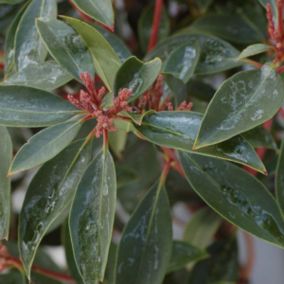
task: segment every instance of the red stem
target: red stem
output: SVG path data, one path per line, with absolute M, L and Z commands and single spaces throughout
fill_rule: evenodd
M 163 0 L 156 0 L 154 15 L 153 23 L 152 28 L 151 35 L 148 47 L 148 51 L 151 51 L 157 44 L 158 40 L 158 36 L 161 19 L 162 12 L 164 3 L 163 4 Z
M 71 284 L 76 283 L 74 279 L 70 276 L 69 275 L 57 272 L 54 272 L 47 269 L 41 267 L 37 265 L 33 265 L 31 270 L 39 274 L 46 276 L 55 280 L 62 281 L 66 282 Z M 6 268 L 10 267 L 14 267 L 18 269 L 18 270 L 22 270 L 23 269 L 22 262 L 17 258 L 11 256 L 1 255 L 0 258 L 4 260 L 4 265 Z

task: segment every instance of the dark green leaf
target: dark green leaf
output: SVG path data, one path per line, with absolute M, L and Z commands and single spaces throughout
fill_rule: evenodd
M 205 35 L 193 34 L 186 32 L 176 35 L 172 36 L 160 43 L 152 52 L 147 55 L 147 59 L 156 57 L 160 57 L 162 61 L 166 60 L 170 53 L 177 48 L 183 45 L 193 46 L 196 41 L 199 41 L 201 49 L 201 54 L 199 62 L 195 73 L 204 75 L 216 73 L 233 68 L 241 64 L 235 60 L 239 55 L 239 51 L 232 46 L 228 43 L 216 37 Z
M 166 192 L 164 188 L 157 188 L 157 185 L 153 186 L 139 205 L 125 228 L 119 247 L 116 284 L 121 284 L 130 283 L 134 284 L 157 283 L 161 283 L 166 273 L 170 261 L 172 246 L 172 226 L 169 203 Z
M 10 191 L 11 189 L 10 180 L 7 176 L 8 171 L 12 158 L 12 142 L 8 131 L 5 127 L 0 127 L 0 162 L 0 202 L 0 240 L 7 239 L 9 234 L 10 214 L 10 210 L 11 210 L 10 206 L 11 202 L 10 197 Z
M 279 157 L 276 172 L 276 179 L 275 183 L 276 193 L 276 198 L 280 208 L 282 214 L 284 217 L 284 141 L 283 139 L 282 143 Z
M 141 134 L 149 141 L 158 145 L 176 149 L 188 152 L 193 152 L 192 147 L 201 124 L 202 115 L 198 113 L 186 111 L 188 112 L 165 112 L 153 113 L 145 116 L 142 125 L 136 127 Z M 220 144 L 200 149 L 195 152 L 201 155 L 210 156 L 232 161 L 238 163 L 251 167 L 263 173 L 266 172 L 265 167 L 255 152 L 251 145 L 246 142 L 242 137 L 239 136 Z
M 9 175 L 13 175 L 16 173 L 38 166 L 51 159 L 61 152 L 65 148 L 67 147 L 76 136 L 82 125 L 79 119 L 73 119 L 66 122 L 48 128 L 41 131 L 32 137 L 18 152 L 13 161 L 9 171 Z
M 8 77 L 12 74 L 16 72 L 15 59 L 15 38 L 18 26 L 18 25 L 25 10 L 27 5 L 24 5 L 19 11 L 14 18 L 7 31 L 6 37 L 5 40 L 5 48 L 4 46 L 5 54 L 5 76 Z
M 267 130 L 260 126 L 261 127 L 257 127 L 249 131 L 242 134 L 242 135 L 252 146 L 256 148 L 260 148 L 263 147 L 268 149 L 272 149 L 276 150 L 277 149 L 277 145 L 271 133 Z
M 96 28 L 104 37 L 109 43 L 112 47 L 118 56 L 121 62 L 123 62 L 127 59 L 132 55 L 130 51 L 126 45 L 120 38 L 119 36 L 118 36 L 114 33 L 107 30 L 106 29 L 99 26 L 96 26 Z
M 66 222 L 63 232 L 64 243 L 64 247 L 66 259 L 69 270 L 71 274 L 74 278 L 76 280 L 77 284 L 83 284 L 83 281 L 81 277 L 76 264 L 73 250 L 72 246 L 70 233 L 69 226 L 68 222 Z
M 148 46 L 149 40 L 151 36 L 152 27 L 153 23 L 154 15 L 154 6 L 152 5 L 148 5 L 144 10 L 140 18 L 139 17 L 138 28 L 139 42 L 141 47 L 143 51 L 146 51 Z M 170 31 L 170 21 L 165 8 L 162 11 L 161 19 L 159 27 L 158 36 L 158 41 L 165 39 L 168 35 Z
M 116 74 L 121 65 L 120 60 L 118 56 L 113 49 L 106 39 L 92 26 L 81 21 L 77 19 L 68 17 L 63 17 L 63 19 L 75 29 L 81 37 L 89 49 L 92 55 L 96 72 L 105 84 L 110 91 L 111 91 L 115 80 Z
M 112 28 L 113 28 L 114 24 L 114 14 L 112 0 L 72 0 L 73 3 L 85 14 L 91 17 L 95 20 L 103 24 Z
M 37 22 L 37 27 L 41 37 L 43 40 L 47 48 L 55 60 L 68 72 L 75 78 L 80 81 L 80 74 L 84 72 L 88 72 L 94 78 L 94 69 L 92 64 L 89 63 L 93 61 L 92 60 L 91 55 L 82 42 L 78 34 L 76 34 L 74 30 L 62 21 L 54 20 L 47 21 L 39 20 Z
M 111 154 L 104 149 L 97 154 L 94 160 L 89 166 L 80 183 L 73 203 L 69 221 L 70 226 L 71 238 L 75 259 L 80 273 L 85 284 L 94 283 L 98 281 L 103 281 L 108 258 L 108 255 L 111 242 L 116 205 L 116 179 L 115 166 Z
M 55 0 L 33 0 L 29 5 L 25 11 L 19 23 L 15 39 L 15 58 L 17 67 L 20 72 L 24 69 L 30 64 L 39 63 L 43 63 L 47 55 L 47 51 L 42 42 L 36 30 L 35 23 L 36 18 L 41 17 L 45 19 L 55 19 L 57 15 L 57 4 Z
M 115 79 L 115 85 L 114 90 L 115 94 L 118 94 L 119 90 L 124 88 L 128 88 L 132 91 L 132 95 L 131 100 L 134 100 L 146 91 L 155 81 L 161 70 L 162 65 L 161 60 L 157 58 L 145 63 L 141 61 L 136 57 L 131 57 L 126 61 L 125 61 L 119 70 Z
M 0 281 L 1 283 L 10 284 L 26 284 L 26 282 L 24 277 L 21 273 L 20 271 L 15 268 L 14 268 L 3 274 L 0 274 Z
M 190 45 L 183 45 L 174 50 L 169 56 L 164 65 L 163 72 L 172 75 L 185 83 L 187 83 L 194 73 L 199 60 L 200 54 L 200 48 L 198 40 L 197 42 Z
M 19 231 L 19 247 L 21 255 L 27 275 L 29 275 L 31 267 L 35 254 L 42 239 L 49 229 L 63 213 L 65 209 L 70 207 L 79 182 L 91 159 L 92 153 L 92 147 L 90 145 L 83 149 L 83 141 L 79 141 L 72 144 L 61 153 L 42 167 L 34 177 L 28 189 L 20 216 Z
M 272 118 L 277 111 L 282 105 L 284 101 L 284 85 L 280 76 L 270 66 L 266 65 L 260 70 L 244 71 L 236 74 L 225 81 L 216 92 L 206 111 L 198 136 L 195 143 L 195 148 L 200 148 L 219 143 L 255 127 Z
M 208 254 L 204 251 L 194 246 L 189 243 L 180 241 L 174 241 L 173 243 L 171 260 L 168 269 L 168 273 L 171 272 L 176 271 L 181 269 L 190 263 L 191 264 L 208 257 Z
M 247 21 L 240 13 L 226 13 L 222 14 L 209 14 L 204 16 L 200 18 L 191 25 L 189 29 L 194 31 L 198 33 L 206 33 L 214 35 L 225 39 L 226 40 L 240 44 L 249 44 L 262 41 L 264 40 L 264 36 L 257 26 L 251 25 L 251 22 Z
M 205 249 L 212 241 L 216 233 L 222 222 L 222 220 L 219 215 L 215 214 L 210 208 L 205 207 L 197 211 L 192 217 L 186 226 L 183 239 L 193 245 L 201 249 Z
M 23 69 L 19 72 L 13 74 L 3 82 L 3 85 L 12 85 L 26 86 L 36 88 L 42 90 L 51 91 L 58 88 L 62 86 L 71 80 L 72 80 L 72 76 L 68 73 L 59 65 L 53 60 L 49 60 L 43 63 L 31 62 Z
M 211 257 L 197 264 L 194 268 L 190 276 L 189 284 L 227 284 L 233 284 L 237 283 L 238 278 L 239 274 L 238 251 L 237 241 L 234 239 L 226 239 L 224 240 L 218 241 L 212 245 L 209 249 L 209 253 L 211 254 Z
M 284 247 L 284 225 L 282 217 L 279 211 L 275 200 L 265 186 L 254 177 L 244 170 L 229 163 L 215 159 L 212 159 L 190 154 L 180 153 L 180 158 L 186 174 L 186 177 L 191 186 L 202 199 L 217 212 L 229 221 L 239 227 L 258 237 L 278 246 Z
M 52 125 L 64 121 L 79 112 L 73 105 L 59 97 L 47 92 L 28 87 L 12 86 L 0 86 L 0 94 L 1 98 L 0 103 L 0 125 L 4 125 L 14 127 L 40 127 Z

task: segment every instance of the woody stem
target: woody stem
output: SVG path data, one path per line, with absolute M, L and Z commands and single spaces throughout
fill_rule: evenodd
M 158 36 L 161 19 L 162 12 L 164 3 L 163 4 L 163 0 L 156 0 L 154 15 L 153 23 L 152 28 L 151 35 L 148 47 L 148 51 L 151 51 L 157 44 L 158 40 Z

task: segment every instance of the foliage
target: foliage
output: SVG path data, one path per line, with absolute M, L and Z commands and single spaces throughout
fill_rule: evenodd
M 284 1 L 280 0 L 191 0 L 114 1 L 108 0 L 0 0 L 0 77 L 0 241 L 0 282 L 18 284 L 30 280 L 34 283 L 135 284 L 183 284 L 240 283 L 250 277 L 250 270 L 239 263 L 238 253 L 237 230 L 241 229 L 280 248 L 284 248 L 284 78 L 284 26 L 283 21 Z M 44 247 L 54 242 L 64 246 L 68 265 L 66 269 L 59 267 L 48 256 Z M 27 189 L 20 213 L 11 207 L 11 195 Z M 174 208 L 185 205 L 191 216 L 186 224 L 177 219 Z M 181 239 L 172 228 L 181 227 L 184 234 Z

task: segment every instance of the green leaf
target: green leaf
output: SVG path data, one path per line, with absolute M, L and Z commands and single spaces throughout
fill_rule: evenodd
M 73 203 L 69 221 L 71 236 L 71 240 L 75 258 L 79 271 L 85 284 L 94 283 L 98 281 L 103 281 L 111 242 L 116 205 L 116 177 L 114 161 L 109 151 L 105 150 L 99 152 L 93 161 L 89 166 L 80 183 Z
M 138 29 L 139 43 L 143 51 L 146 51 L 149 43 L 149 40 L 151 36 L 152 28 L 154 16 L 154 5 L 149 4 L 144 10 L 138 22 Z M 158 42 L 162 41 L 164 39 L 169 35 L 170 31 L 170 22 L 166 9 L 163 8 L 160 21 L 158 35 Z
M 109 143 L 110 147 L 113 152 L 118 158 L 122 158 L 122 153 L 124 150 L 125 149 L 128 135 L 128 133 L 122 130 L 119 130 L 119 129 L 114 132 L 109 133 Z
M 277 111 L 282 105 L 284 101 L 284 85 L 280 76 L 270 66 L 266 65 L 260 70 L 253 70 L 240 72 L 226 80 L 220 87 L 215 94 L 207 109 L 197 138 L 195 144 L 196 149 L 219 143 L 246 131 L 250 130 L 259 125 L 272 118 Z
M 192 46 L 198 41 L 200 45 L 201 49 L 201 53 L 199 62 L 196 69 L 196 74 L 200 74 L 202 75 L 218 73 L 238 66 L 241 64 L 236 59 L 239 55 L 239 51 L 232 46 L 228 43 L 216 37 L 211 36 L 207 35 L 196 34 L 192 34 L 187 31 L 184 31 L 177 35 L 173 35 L 162 42 L 151 52 L 145 57 L 148 59 L 156 57 L 160 57 L 162 61 L 166 60 L 171 52 L 177 48 L 185 45 Z
M 270 46 L 266 44 L 254 44 L 247 47 L 242 51 L 238 57 L 238 60 L 241 60 L 245 58 L 257 55 L 262 53 L 267 52 L 271 49 L 271 46 Z
M 19 23 L 15 39 L 15 55 L 16 65 L 19 71 L 23 70 L 30 64 L 39 63 L 43 63 L 47 55 L 47 51 L 44 45 L 40 39 L 39 35 L 36 30 L 35 22 L 36 18 L 42 17 L 45 19 L 55 19 L 57 15 L 57 4 L 55 0 L 33 0 L 29 5 L 25 11 Z
M 195 0 L 195 2 L 198 6 L 201 11 L 201 13 L 205 13 L 208 9 L 214 0 Z
M 14 5 L 19 3 L 23 1 L 24 0 L 0 0 L 0 4 L 5 4 Z
M 200 54 L 200 48 L 198 40 L 197 42 L 190 45 L 184 45 L 180 46 L 171 53 L 166 61 L 164 65 L 163 72 L 172 75 L 176 78 L 180 80 L 184 83 L 187 83 L 192 76 L 193 76 L 199 60 Z
M 76 30 L 83 40 L 89 49 L 92 55 L 95 68 L 98 75 L 102 80 L 110 91 L 111 91 L 115 80 L 116 74 L 121 65 L 120 60 L 118 56 L 113 49 L 106 39 L 92 26 L 81 21 L 77 19 L 63 16 L 65 17 L 61 17 Z
M 93 151 L 91 145 L 87 146 L 84 150 L 83 140 L 71 144 L 61 153 L 43 166 L 34 177 L 28 189 L 20 216 L 19 229 L 19 247 L 21 255 L 27 275 L 30 275 L 30 269 L 41 240 L 58 218 L 60 218 L 64 211 L 70 207 L 76 190 L 80 180 L 86 169 L 91 159 Z
M 214 236 L 221 224 L 222 220 L 219 215 L 216 214 L 209 208 L 206 207 L 199 210 L 192 216 L 190 220 L 186 226 L 183 239 L 187 242 L 201 249 L 205 249 L 212 241 L 214 238 Z
M 95 20 L 103 24 L 112 28 L 113 28 L 114 24 L 114 14 L 112 0 L 72 0 L 72 1 L 76 6 L 78 8 L 85 14 L 89 16 Z
M 10 214 L 10 210 L 11 210 L 10 206 L 11 202 L 10 197 L 10 193 L 11 187 L 10 180 L 7 176 L 8 171 L 12 158 L 12 149 L 13 151 L 12 142 L 8 131 L 5 127 L 0 127 L 0 162 L 0 189 L 1 187 L 0 194 L 0 240 L 7 239 L 9 234 Z
M 94 78 L 94 68 L 92 64 L 89 64 L 92 60 L 91 56 L 89 52 L 78 35 L 74 30 L 62 21 L 54 20 L 46 21 L 41 20 L 37 20 L 37 28 L 39 32 L 41 37 L 50 53 L 57 62 L 59 64 L 68 72 L 75 78 L 80 82 L 80 74 L 84 72 L 88 72 Z
M 13 175 L 16 173 L 38 166 L 51 159 L 61 152 L 65 148 L 67 147 L 76 136 L 82 125 L 80 121 L 72 119 L 66 122 L 48 128 L 41 131 L 32 137 L 18 152 L 13 161 L 9 171 L 9 175 Z
M 16 72 L 15 59 L 15 39 L 18 26 L 22 16 L 27 6 L 27 4 L 25 4 L 18 12 L 14 17 L 14 18 L 9 27 L 6 34 L 5 41 L 4 52 L 5 50 L 5 77 L 9 77 L 12 74 Z
M 269 131 L 265 129 L 261 126 L 259 126 L 249 131 L 242 134 L 242 135 L 253 147 L 258 148 L 264 147 L 264 148 L 276 150 L 277 149 L 277 145 L 272 135 Z
M 64 247 L 65 255 L 67 263 L 67 266 L 71 274 L 74 278 L 76 280 L 77 284 L 83 284 L 83 281 L 80 275 L 76 264 L 73 250 L 72 246 L 70 233 L 69 226 L 68 222 L 67 221 L 63 228 Z
M 118 36 L 114 33 L 109 31 L 104 28 L 97 25 L 96 28 L 103 36 L 109 43 L 112 47 L 118 56 L 121 62 L 124 62 L 132 55 L 129 49 L 119 36 Z
M 200 149 L 201 150 L 193 151 L 192 149 L 194 142 L 201 124 L 202 116 L 201 114 L 193 112 L 166 112 L 152 113 L 145 116 L 141 126 L 135 126 L 141 135 L 149 141 L 158 145 L 184 151 L 197 153 L 201 155 L 215 157 L 222 159 L 228 160 L 248 166 L 265 174 L 266 169 L 250 144 L 249 144 L 240 136 L 234 138 L 221 144 Z
M 284 217 L 284 141 L 283 139 L 278 160 L 276 172 L 275 186 L 276 192 L 276 199 L 279 206 L 282 214 Z
M 184 267 L 190 263 L 192 263 L 191 264 L 208 257 L 208 254 L 204 251 L 194 246 L 189 243 L 181 241 L 174 241 L 173 244 L 172 250 L 172 254 L 169 266 L 168 267 L 168 273 L 182 269 Z
M 118 94 L 120 89 L 127 88 L 132 91 L 132 95 L 131 100 L 135 100 L 137 98 L 147 90 L 155 81 L 161 70 L 162 64 L 161 59 L 157 58 L 145 63 L 141 61 L 136 57 L 131 57 L 126 61 L 125 61 L 117 73 L 115 80 L 114 90 L 115 94 Z
M 53 60 L 49 60 L 43 63 L 31 62 L 23 69 L 19 72 L 13 74 L 2 83 L 2 85 L 11 85 L 26 86 L 36 88 L 42 90 L 51 91 L 56 89 L 62 86 L 72 80 L 72 76 L 68 73 L 59 65 Z
M 212 257 L 200 262 L 196 265 L 191 273 L 190 277 L 189 284 L 213 284 L 233 284 L 237 283 L 239 275 L 239 266 L 238 247 L 237 242 L 235 238 L 228 238 L 230 239 L 225 239 L 215 242 L 208 250 Z
M 28 87 L 12 86 L 0 86 L 0 94 L 1 98 L 0 103 L 0 125 L 4 125 L 12 127 L 42 127 L 52 125 L 66 120 L 80 112 L 73 105 L 59 97 L 47 92 Z
M 150 190 L 134 212 L 124 231 L 119 245 L 116 284 L 132 283 L 134 284 L 157 283 L 161 283 L 166 273 L 170 260 L 172 248 L 172 225 L 168 198 L 164 188 L 157 188 L 156 184 Z
M 26 281 L 24 277 L 20 271 L 17 269 L 15 268 L 8 271 L 8 272 L 4 274 L 0 274 L 0 281 L 1 283 L 10 284 L 26 284 Z
M 227 13 L 209 14 L 199 18 L 191 25 L 189 29 L 195 32 L 200 33 L 206 33 L 217 36 L 234 43 L 241 44 L 249 44 L 257 42 L 260 42 L 264 40 L 264 34 L 259 30 L 257 26 L 253 25 L 244 17 L 239 13 Z
M 199 196 L 211 207 L 218 213 L 232 223 L 254 235 L 271 243 L 279 246 L 284 247 L 284 223 L 274 198 L 264 185 L 251 175 L 244 170 L 229 163 L 215 159 L 207 158 L 192 154 L 180 153 L 180 159 L 185 171 L 188 182 Z

